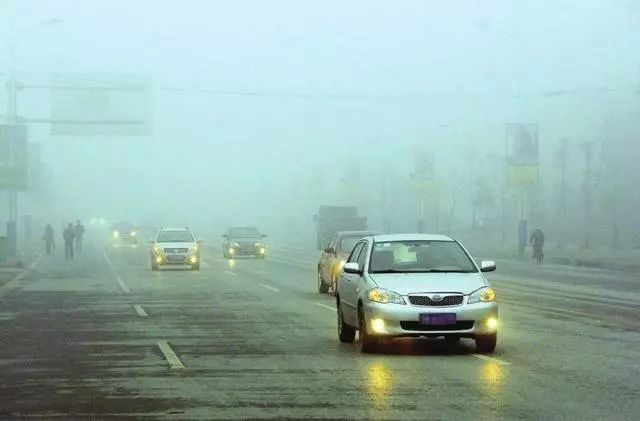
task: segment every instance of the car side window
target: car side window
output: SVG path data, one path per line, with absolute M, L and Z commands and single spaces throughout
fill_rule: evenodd
M 361 270 L 364 270 L 365 266 L 366 258 L 368 250 L 368 244 L 365 242 L 363 242 L 363 247 L 362 247 L 357 260 L 359 266 Z
M 361 250 L 364 244 L 365 243 L 358 243 L 354 248 L 351 253 L 347 261 L 347 262 L 351 263 L 352 262 L 356 262 L 359 256 Z

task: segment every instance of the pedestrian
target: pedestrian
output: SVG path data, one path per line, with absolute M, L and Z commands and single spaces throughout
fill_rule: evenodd
M 544 256 L 543 249 L 545 238 L 543 231 L 538 227 L 531 235 L 530 240 L 531 245 L 532 243 L 533 249 L 533 257 L 538 264 L 542 264 Z
M 85 232 L 85 227 L 82 225 L 80 220 L 79 219 L 76 221 L 76 225 L 73 227 L 73 231 L 75 242 L 75 248 L 76 254 L 79 254 L 82 250 L 83 240 L 83 236 Z
M 69 260 L 74 258 L 74 228 L 72 223 L 69 223 L 67 228 L 63 231 L 63 236 L 65 244 L 65 259 Z
M 47 255 L 51 255 L 55 250 L 55 241 L 54 232 L 52 227 L 49 223 L 47 225 L 42 236 L 42 239 L 45 243 L 45 248 Z

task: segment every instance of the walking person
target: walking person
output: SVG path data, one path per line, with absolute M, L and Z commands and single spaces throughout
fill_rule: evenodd
M 542 264 L 544 256 L 543 249 L 545 238 L 543 231 L 538 227 L 531 235 L 530 240 L 531 245 L 532 243 L 533 249 L 533 257 L 538 264 Z
M 54 232 L 52 227 L 49 223 L 47 225 L 42 236 L 42 239 L 45 243 L 45 248 L 47 255 L 51 255 L 55 250 L 55 241 Z
M 76 221 L 76 225 L 73 228 L 74 237 L 75 241 L 75 250 L 76 254 L 79 254 L 82 250 L 83 240 L 83 236 L 85 232 L 85 227 L 82 225 L 80 220 L 79 219 Z
M 63 236 L 65 244 L 65 259 L 69 260 L 74 258 L 74 228 L 72 223 L 69 223 L 67 228 L 63 231 Z

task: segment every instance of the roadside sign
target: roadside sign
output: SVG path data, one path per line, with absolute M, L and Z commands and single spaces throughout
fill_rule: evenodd
M 139 75 L 103 74 L 89 74 L 85 75 L 58 75 L 53 77 L 50 86 L 50 102 L 51 134 L 55 136 L 148 136 L 152 133 L 151 114 L 150 85 L 147 77 Z
M 28 179 L 28 151 L 26 126 L 21 124 L 15 125 L 0 125 L 0 190 L 9 190 L 14 191 L 27 189 Z
M 505 151 L 506 155 L 506 178 L 507 186 L 513 188 L 523 188 L 538 185 L 539 148 L 538 141 L 538 126 L 534 124 L 519 124 L 507 124 L 506 129 Z

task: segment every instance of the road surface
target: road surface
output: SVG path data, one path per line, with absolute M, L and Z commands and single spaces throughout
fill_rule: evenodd
M 69 263 L 58 257 L 43 257 L 30 269 L 0 286 L 0 418 L 119 419 L 367 419 L 459 420 L 532 419 L 633 420 L 640 412 L 640 292 L 638 276 L 556 266 L 537 267 L 517 262 L 499 262 L 498 272 L 490 276 L 498 292 L 501 308 L 501 326 L 497 351 L 489 356 L 475 354 L 472 341 L 453 345 L 433 340 L 401 340 L 384 347 L 379 355 L 361 355 L 357 345 L 340 344 L 336 337 L 334 297 L 316 293 L 315 255 L 285 248 L 274 250 L 266 260 L 241 259 L 226 261 L 214 250 L 204 251 L 201 271 L 151 271 L 144 246 L 138 249 L 89 247 L 79 258 Z

